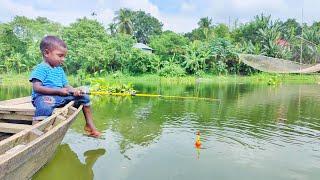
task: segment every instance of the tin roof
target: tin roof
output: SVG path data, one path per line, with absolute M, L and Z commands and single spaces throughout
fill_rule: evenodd
M 154 50 L 152 48 L 142 43 L 137 43 L 132 47 L 136 48 L 148 50 Z

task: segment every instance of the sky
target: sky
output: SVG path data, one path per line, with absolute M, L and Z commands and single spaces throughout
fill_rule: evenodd
M 9 22 L 17 15 L 31 18 L 35 18 L 39 16 L 46 17 L 51 20 L 66 25 L 76 21 L 76 19 L 84 17 L 93 18 L 106 25 L 112 22 L 115 15 L 114 13 L 121 8 L 129 8 L 133 10 L 142 10 L 150 14 L 158 19 L 164 24 L 163 30 L 171 30 L 180 33 L 190 32 L 198 26 L 197 23 L 201 17 L 208 17 L 212 18 L 214 24 L 224 23 L 231 26 L 236 21 L 239 23 L 244 23 L 253 19 L 255 15 L 261 14 L 270 15 L 275 20 L 285 20 L 289 18 L 294 18 L 299 22 L 304 22 L 311 24 L 316 21 L 320 21 L 320 14 L 318 9 L 320 8 L 320 1 L 314 0 L 223 0 L 133 0 L 27 0 L 0 0 L 0 22 Z M 91 16 L 92 12 L 96 12 L 96 16 Z

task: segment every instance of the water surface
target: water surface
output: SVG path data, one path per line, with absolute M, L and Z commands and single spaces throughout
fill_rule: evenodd
M 251 179 L 320 179 L 320 116 L 319 112 L 320 104 L 319 85 L 284 85 L 275 87 L 243 84 L 232 85 L 198 84 L 194 86 L 153 86 L 140 84 L 135 87 L 143 93 L 149 93 L 169 95 L 194 96 L 216 98 L 221 101 L 186 100 L 142 97 L 92 97 L 95 121 L 98 128 L 103 131 L 103 139 L 94 139 L 83 135 L 84 118 L 81 114 L 69 130 L 51 162 L 44 167 L 35 175 L 33 179 L 135 179 L 139 180 L 146 179 Z M 0 92 L 0 100 L 27 95 L 31 92 L 28 88 L 2 88 Z M 198 130 L 201 134 L 202 147 L 198 150 L 193 146 Z

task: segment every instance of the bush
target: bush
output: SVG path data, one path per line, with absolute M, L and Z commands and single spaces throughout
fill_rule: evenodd
M 228 70 L 227 72 L 227 66 L 225 62 L 218 60 L 220 61 L 216 61 L 214 65 L 214 69 L 213 69 L 215 74 L 219 74 L 219 75 L 223 74 L 227 74 Z
M 156 55 L 141 51 L 142 50 L 136 49 L 132 49 L 132 51 L 128 60 L 128 69 L 130 73 L 136 74 L 149 73 L 156 72 L 159 63 L 159 59 Z
M 159 71 L 159 75 L 161 76 L 168 77 L 181 77 L 186 75 L 186 74 L 185 70 L 179 65 L 174 63 L 172 64 L 168 64 L 164 65 L 162 69 Z

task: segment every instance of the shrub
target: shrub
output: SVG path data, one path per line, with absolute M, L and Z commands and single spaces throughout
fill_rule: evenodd
M 160 76 L 169 77 L 181 77 L 186 75 L 186 74 L 185 70 L 179 65 L 174 63 L 168 64 L 170 63 L 166 64 L 165 64 L 161 70 L 160 69 L 159 74 Z

